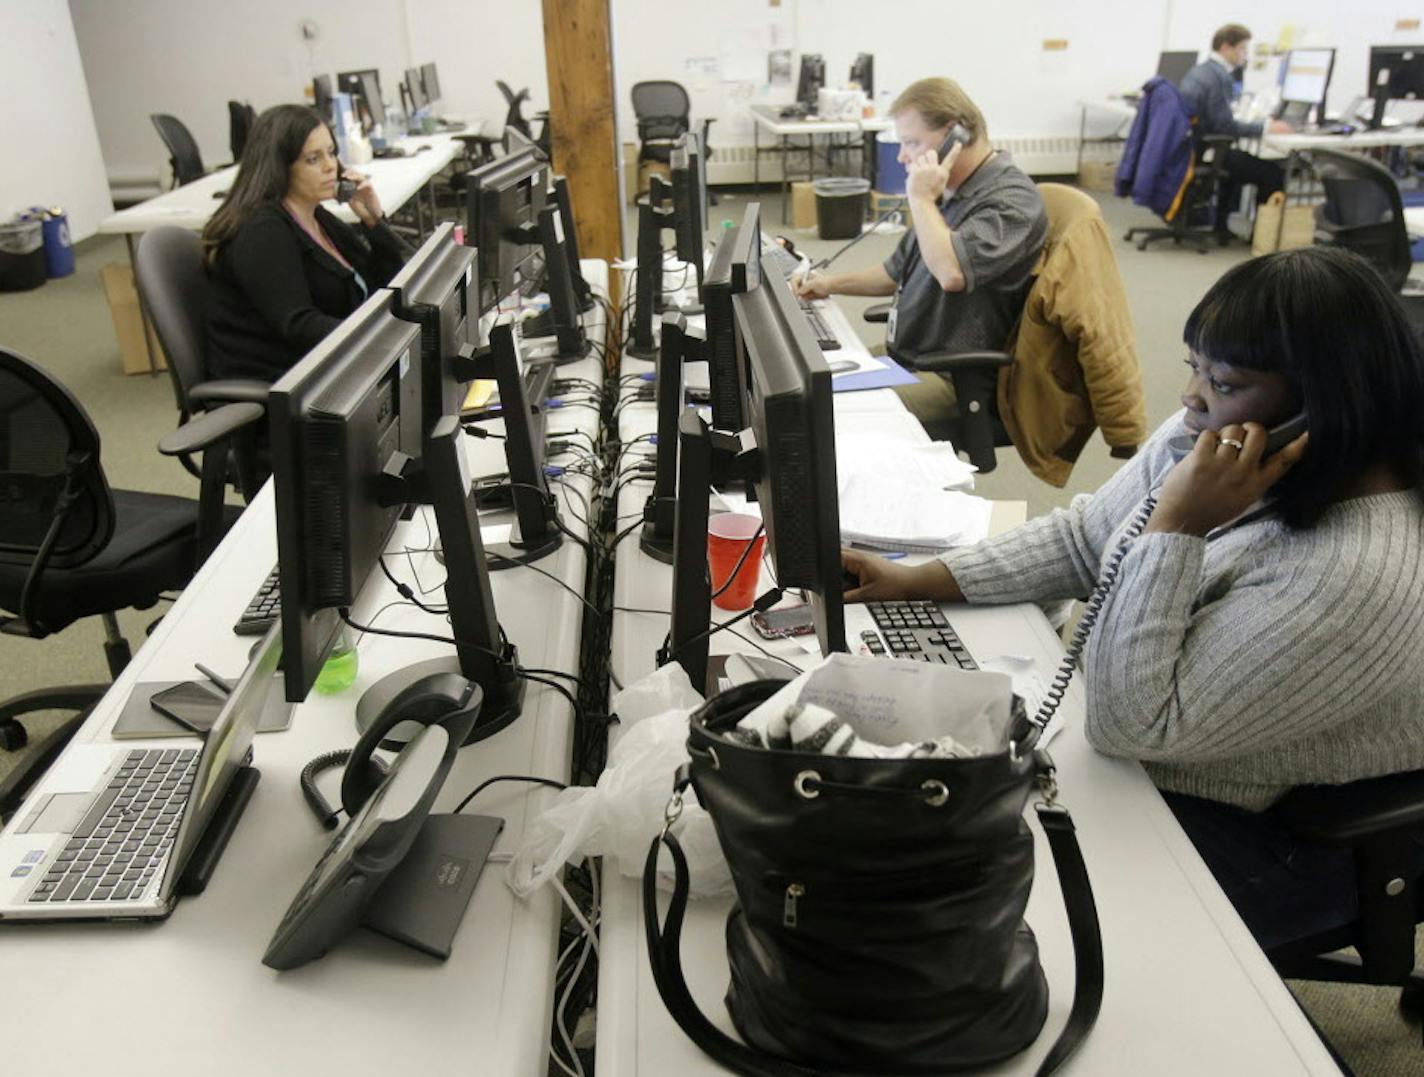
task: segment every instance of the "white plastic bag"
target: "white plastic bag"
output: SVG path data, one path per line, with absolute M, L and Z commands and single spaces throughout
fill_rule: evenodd
M 625 876 L 640 877 L 649 845 L 660 829 L 677 768 L 690 760 L 686 748 L 689 714 L 702 702 L 679 665 L 673 662 L 620 692 L 612 704 L 625 728 L 595 786 L 571 788 L 560 792 L 550 807 L 531 823 L 510 864 L 505 881 L 517 895 L 526 896 L 558 875 L 565 863 L 577 863 L 589 856 L 610 857 Z M 692 893 L 697 896 L 731 892 L 731 877 L 711 822 L 690 788 L 685 795 L 683 812 L 673 829 L 681 842 L 690 867 Z M 660 885 L 670 890 L 672 876 L 660 874 Z

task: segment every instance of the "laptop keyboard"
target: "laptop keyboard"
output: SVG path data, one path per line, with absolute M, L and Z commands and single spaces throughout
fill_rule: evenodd
M 236 635 L 265 635 L 268 630 L 280 617 L 280 600 L 279 569 L 274 566 L 232 628 Z
M 123 901 L 139 898 L 165 863 L 173 845 L 198 763 L 199 749 L 131 750 L 45 875 L 41 878 L 28 900 L 33 903 L 72 901 Z
M 962 669 L 973 670 L 978 666 L 935 602 L 924 600 L 869 602 L 865 605 L 880 633 L 867 630 L 861 634 L 862 641 L 873 655 L 888 655 L 893 658 L 956 665 Z
M 825 320 L 819 309 L 814 306 L 814 301 L 801 301 L 801 309 L 810 327 L 819 347 L 823 350 L 832 350 L 839 349 L 840 345 L 835 333 Z

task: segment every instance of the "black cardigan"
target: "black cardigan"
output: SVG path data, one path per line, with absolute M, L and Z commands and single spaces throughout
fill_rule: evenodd
M 277 379 L 365 301 L 352 272 L 316 243 L 282 206 L 276 204 L 255 210 L 219 252 L 209 271 L 207 322 L 207 366 L 211 377 Z M 318 205 L 315 216 L 328 237 L 372 291 L 387 284 L 408 257 L 411 249 L 382 222 L 374 228 L 353 229 Z

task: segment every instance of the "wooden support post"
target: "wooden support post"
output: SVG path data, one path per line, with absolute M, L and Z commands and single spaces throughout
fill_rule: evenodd
M 622 257 L 623 210 L 617 189 L 620 159 L 615 120 L 616 101 L 613 77 L 610 0 L 542 0 L 554 170 L 567 176 L 575 214 L 578 239 L 583 256 L 613 261 Z M 610 354 L 621 355 L 619 326 L 609 324 Z M 617 274 L 610 274 L 610 292 L 616 306 L 620 289 Z

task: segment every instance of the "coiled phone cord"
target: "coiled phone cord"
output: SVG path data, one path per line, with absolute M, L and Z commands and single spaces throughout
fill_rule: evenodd
M 1089 636 L 1116 581 L 1131 542 L 1141 536 L 1157 504 L 1156 496 L 1149 495 L 1121 538 L 1087 603 L 1075 630 L 1067 652 L 1054 676 L 1039 710 L 1031 720 L 1040 730 L 1044 729 L 1059 707 L 1080 661 Z

